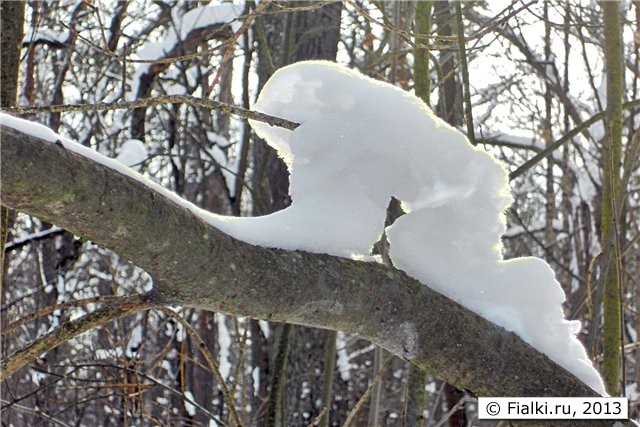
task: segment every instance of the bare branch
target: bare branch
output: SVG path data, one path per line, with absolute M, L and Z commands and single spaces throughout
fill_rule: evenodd
M 169 308 L 159 307 L 159 310 L 182 325 L 193 340 L 197 342 L 198 348 L 205 358 L 210 368 L 212 373 L 218 382 L 224 398 L 226 401 L 235 426 L 241 426 L 242 424 L 240 420 L 235 406 L 234 401 L 216 362 L 214 357 L 208 349 L 206 344 L 195 329 L 182 317 Z
M 549 145 L 523 164 L 514 171 L 509 174 L 509 179 L 512 180 L 520 176 L 529 169 L 537 164 L 537 163 L 551 155 L 554 151 L 588 128 L 595 123 L 605 118 L 607 114 L 607 111 L 602 111 L 581 123 L 569 132 L 565 134 L 560 138 Z M 622 110 L 628 110 L 640 106 L 640 98 L 632 101 L 627 102 L 622 105 Z
M 298 127 L 299 123 L 255 111 L 213 100 L 195 97 L 188 95 L 167 95 L 128 101 L 107 103 L 85 104 L 74 104 L 56 105 L 36 107 L 14 107 L 3 110 L 12 114 L 56 113 L 69 112 L 102 111 L 125 109 L 132 110 L 138 108 L 148 107 L 167 104 L 184 104 L 197 107 L 216 110 L 235 115 L 248 119 L 254 120 L 266 123 L 274 126 L 292 130 Z
M 68 321 L 50 333 L 39 339 L 8 357 L 2 360 L 0 372 L 0 382 L 44 353 L 81 334 L 113 320 L 118 319 L 155 306 L 150 298 L 138 295 L 133 296 L 125 297 L 104 306 L 78 319 Z

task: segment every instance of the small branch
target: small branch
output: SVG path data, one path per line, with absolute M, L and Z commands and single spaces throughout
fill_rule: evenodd
M 205 358 L 214 376 L 218 381 L 222 393 L 229 407 L 230 414 L 233 421 L 236 426 L 242 426 L 242 424 L 237 413 L 233 400 L 226 385 L 225 381 L 212 354 L 208 349 L 206 344 L 200 336 L 186 320 L 169 308 L 163 307 L 159 307 L 158 309 L 168 316 L 181 324 L 185 329 L 189 335 L 198 345 L 199 349 Z
M 321 418 L 326 414 L 327 410 L 327 408 L 323 406 L 320 412 L 307 426 L 307 427 L 311 427 L 315 426 L 319 424 Z
M 10 403 L 10 406 L 16 410 L 31 414 L 35 416 L 43 418 L 45 420 L 49 421 L 52 425 L 56 425 L 64 427 L 72 427 L 63 421 L 56 418 L 48 414 L 44 411 L 39 409 L 28 406 L 21 405 L 9 402 L 3 399 L 4 400 L 0 400 L 4 404 Z
M 219 81 L 226 66 L 235 49 L 234 48 L 237 40 L 240 35 L 245 33 L 249 27 L 249 26 L 257 16 L 263 13 L 273 0 L 266 0 L 260 2 L 255 10 L 247 16 L 241 27 L 238 29 L 228 41 L 228 46 L 218 67 L 218 70 L 212 83 L 206 91 L 207 95 L 210 95 L 216 85 Z
M 24 324 L 49 314 L 57 310 L 63 310 L 88 304 L 113 303 L 121 299 L 121 297 L 115 296 L 108 295 L 102 296 L 70 301 L 65 303 L 58 303 L 54 305 L 50 305 L 38 310 L 10 323 L 3 326 L 0 332 L 0 336 L 5 336 Z
M 71 112 L 102 111 L 126 109 L 129 110 L 167 104 L 186 104 L 191 106 L 221 111 L 229 114 L 233 114 L 247 119 L 259 121 L 274 126 L 292 130 L 298 127 L 299 123 L 255 111 L 253 111 L 218 101 L 196 97 L 188 95 L 168 95 L 149 98 L 144 98 L 132 101 L 106 103 L 86 104 L 69 104 L 34 107 L 13 107 L 3 110 L 9 113 L 16 114 L 53 113 Z
M 64 233 L 65 230 L 55 227 L 54 228 L 37 233 L 22 239 L 12 241 L 7 243 L 4 248 L 4 253 L 8 253 L 12 251 L 16 250 L 29 244 L 35 242 L 48 239 Z
M 574 137 L 595 123 L 605 118 L 607 114 L 607 111 L 601 111 L 590 118 L 584 121 L 557 140 L 550 144 L 543 150 L 527 161 L 515 170 L 509 174 L 509 180 L 511 181 L 520 176 L 539 162 L 552 154 L 555 150 Z M 640 106 L 640 99 L 636 99 L 625 103 L 622 106 L 623 111 L 631 109 Z
M 474 400 L 465 395 L 442 417 L 434 427 L 439 427 L 445 424 L 449 424 L 449 421 L 454 413 L 459 410 L 463 408 L 466 403 Z
M 381 380 L 384 373 L 390 364 L 394 356 L 393 354 L 389 354 L 382 365 L 382 366 L 369 386 L 365 392 L 358 401 L 352 410 L 351 410 L 342 426 L 344 427 L 348 427 L 351 423 L 361 408 L 368 399 L 371 394 L 373 390 Z
M 3 381 L 20 369 L 35 360 L 42 354 L 53 349 L 67 341 L 111 321 L 157 306 L 148 296 L 135 295 L 122 298 L 115 302 L 106 305 L 78 319 L 67 321 L 55 330 L 1 361 L 0 368 L 0 381 Z
M 521 144 L 516 142 L 512 142 L 507 140 L 503 140 L 498 137 L 489 137 L 485 138 L 480 138 L 476 139 L 477 143 L 497 147 L 504 147 L 519 150 L 525 150 L 532 151 L 536 153 L 542 152 L 543 148 L 532 144 L 528 145 Z

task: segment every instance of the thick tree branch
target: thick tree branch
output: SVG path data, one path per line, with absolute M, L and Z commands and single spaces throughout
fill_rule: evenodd
M 257 247 L 233 239 L 209 225 L 191 212 L 133 179 L 58 146 L 1 126 L 1 170 L 3 203 L 51 222 L 102 245 L 126 257 L 152 275 L 156 286 L 149 297 L 154 303 L 179 304 L 235 315 L 344 331 L 372 341 L 400 357 L 409 360 L 462 389 L 468 389 L 479 395 L 510 396 L 595 396 L 591 389 L 514 335 L 480 317 L 397 270 L 373 263 L 366 263 L 320 254 Z

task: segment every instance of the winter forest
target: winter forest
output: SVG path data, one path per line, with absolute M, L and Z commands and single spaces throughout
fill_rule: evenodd
M 0 294 L 0 412 L 3 426 L 463 426 L 499 424 L 478 419 L 478 396 L 627 396 L 631 419 L 640 416 L 640 2 L 575 0 L 459 1 L 318 0 L 306 1 L 35 0 L 0 2 L 1 279 Z

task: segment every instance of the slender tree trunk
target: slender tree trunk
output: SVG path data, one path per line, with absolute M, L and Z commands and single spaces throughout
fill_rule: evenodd
M 403 418 L 405 427 L 420 427 L 425 426 L 426 422 L 423 412 L 426 407 L 427 395 L 426 391 L 427 377 L 426 370 L 413 364 L 409 364 L 407 370 L 406 376 L 407 382 L 404 399 L 404 413 Z
M 376 384 L 373 389 L 370 399 L 370 403 L 368 421 L 368 427 L 376 427 L 380 426 L 380 401 L 382 397 L 383 383 L 383 376 Z M 372 371 L 371 382 L 375 379 L 376 374 L 379 373 L 382 368 L 383 360 L 385 357 L 385 352 L 381 347 L 377 346 L 374 349 L 374 358 L 372 366 Z
M 25 6 L 25 1 L 17 1 L 13 2 L 3 1 L 0 5 L 0 27 L 10 31 L 4 31 L 0 40 L 0 50 L 2 54 L 0 62 L 0 106 L 7 107 L 16 105 L 21 50 L 23 35 L 23 29 Z M 6 207 L 0 205 L 0 302 L 3 297 L 3 284 L 5 268 L 4 248 L 8 237 L 8 230 L 12 227 L 14 214 Z
M 269 398 L 267 405 L 267 416 L 265 425 L 268 427 L 285 425 L 285 408 L 283 407 L 285 390 L 286 376 L 287 359 L 289 355 L 292 325 L 290 324 L 282 324 L 279 331 L 279 336 L 276 338 L 277 346 L 275 355 L 273 359 L 273 368 L 271 380 L 271 388 Z
M 554 186 L 553 163 L 552 159 L 546 159 L 546 166 L 545 213 L 545 235 L 544 244 L 549 253 L 553 255 L 556 238 L 553 222 L 555 215 L 555 197 Z M 545 114 L 541 124 L 541 131 L 544 142 L 548 145 L 554 142 L 552 124 L 552 105 L 553 99 L 549 81 L 545 81 L 545 92 L 544 96 Z M 549 2 L 543 2 L 543 15 L 545 24 L 544 45 L 544 52 L 547 70 L 547 75 L 553 72 L 551 64 L 552 59 L 551 52 L 551 26 L 548 15 Z
M 326 336 L 324 360 L 324 372 L 321 409 L 325 408 L 326 410 L 323 416 L 321 417 L 319 425 L 321 427 L 329 427 L 331 419 L 332 404 L 333 398 L 333 381 L 335 373 L 337 351 L 336 347 L 337 333 L 336 331 L 327 331 Z
M 9 2 L 5 1 L 0 3 L 0 23 L 4 29 L 0 43 L 0 47 L 2 54 L 2 60 L 0 63 L 0 102 L 3 108 L 15 105 L 17 97 L 18 77 L 19 70 L 21 49 L 23 38 L 23 28 L 25 5 L 24 1 Z
M 429 38 L 427 37 L 431 31 L 431 16 L 433 9 L 432 1 L 416 1 L 415 23 L 416 35 L 416 42 L 425 46 L 414 48 L 414 85 L 415 94 L 427 104 L 431 105 L 430 101 L 431 81 Z M 405 398 L 403 412 L 404 427 L 422 426 L 426 424 L 423 412 L 426 407 L 427 395 L 425 390 L 427 379 L 427 373 L 425 369 L 409 363 L 407 367 L 406 378 Z
M 440 51 L 439 61 L 440 95 L 436 111 L 439 116 L 453 126 L 461 126 L 463 122 L 462 105 L 462 88 L 455 71 L 455 60 L 458 50 L 456 46 L 452 46 L 450 50 Z M 450 2 L 446 0 L 434 1 L 434 13 L 438 36 L 452 37 L 453 33 L 452 24 L 455 18 Z M 453 408 L 460 400 L 464 396 L 464 392 L 460 391 L 450 384 L 445 384 L 443 391 L 448 408 Z M 449 424 L 454 427 L 466 424 L 466 414 L 463 408 L 454 412 L 449 419 Z
M 415 21 L 415 30 L 416 34 L 415 41 L 416 45 L 424 45 L 414 47 L 414 87 L 415 95 L 421 99 L 428 105 L 430 105 L 430 51 L 429 46 L 430 40 L 428 37 L 431 31 L 431 17 L 433 5 L 431 0 L 426 1 L 420 1 L 416 2 Z
M 607 136 L 603 139 L 602 156 L 602 196 L 601 219 L 601 243 L 603 250 L 603 272 L 602 276 L 604 293 L 603 303 L 604 307 L 604 324 L 603 375 L 607 391 L 612 395 L 618 395 L 621 390 L 622 329 L 620 261 L 620 238 L 619 231 L 620 221 L 618 201 L 620 197 L 620 180 L 622 125 L 623 71 L 622 46 L 619 7 L 619 1 L 603 1 L 601 5 L 604 23 L 606 84 L 607 88 Z
M 438 67 L 440 94 L 436 110 L 437 114 L 449 123 L 461 124 L 463 122 L 462 105 L 462 89 L 460 84 L 456 77 L 455 68 L 455 59 L 458 48 L 454 45 L 449 49 L 445 50 L 441 50 L 438 59 Z M 434 13 L 437 35 L 450 38 L 453 34 L 452 25 L 454 21 L 454 14 L 452 13 L 451 6 L 448 0 L 438 0 L 434 2 Z
M 335 60 L 340 33 L 340 21 L 342 5 L 339 1 L 310 11 L 303 11 L 285 14 L 284 20 L 281 14 L 259 18 L 255 24 L 260 48 L 259 63 L 259 82 L 262 86 L 274 71 L 274 66 L 278 65 L 282 66 L 303 60 L 314 59 L 324 59 Z M 290 358 L 299 357 L 309 351 L 307 344 L 312 348 L 322 347 L 319 343 L 331 338 L 320 334 L 310 334 L 307 328 L 288 325 L 276 326 L 281 331 L 275 345 L 277 349 L 270 380 L 271 388 L 268 398 L 267 425 L 284 425 L 287 421 L 286 410 L 283 406 L 283 402 L 287 402 L 285 385 L 287 374 L 297 366 L 287 367 Z M 254 198 L 254 214 L 261 215 L 284 209 L 290 204 L 288 174 L 287 167 L 272 149 L 263 143 L 253 144 L 254 180 L 254 190 L 265 195 Z M 307 5 L 307 2 L 292 2 L 290 6 Z M 323 395 L 327 402 L 331 400 L 329 394 Z M 321 341 L 312 343 L 312 337 Z M 335 359 L 335 350 L 333 356 L 326 355 Z

